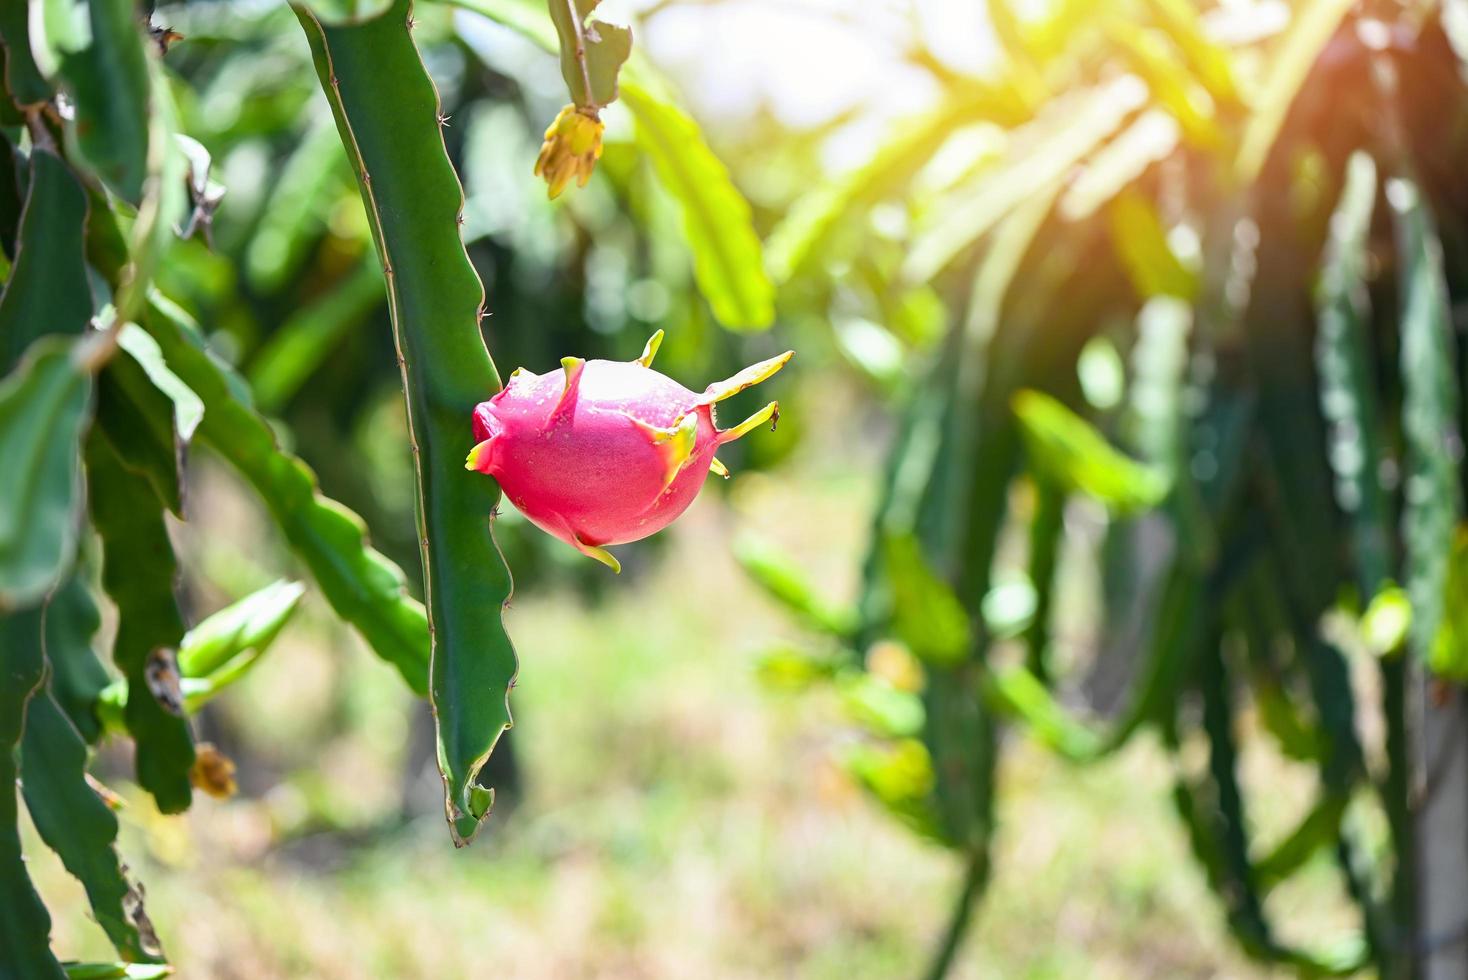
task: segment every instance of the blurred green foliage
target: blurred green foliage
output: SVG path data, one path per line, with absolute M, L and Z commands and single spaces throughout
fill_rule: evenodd
M 1462 710 L 1460 691 L 1436 686 L 1433 707 L 1412 723 L 1427 674 L 1457 679 L 1462 361 L 1453 310 L 1463 288 L 1461 169 L 1468 104 L 1458 6 L 1301 2 L 1236 16 L 1229 6 L 1168 0 L 1103 5 L 1049 4 L 1042 13 L 997 0 L 985 4 L 1002 64 L 985 79 L 942 79 L 953 101 L 873 147 L 867 163 L 798 200 L 770 236 L 770 259 L 791 315 L 853 322 L 897 352 L 879 372 L 860 352 L 836 348 L 905 407 L 873 523 L 855 626 L 834 629 L 810 616 L 827 599 L 763 553 L 753 577 L 825 638 L 809 655 L 810 677 L 888 676 L 895 642 L 920 664 L 923 726 L 894 729 L 887 714 L 856 711 L 865 746 L 849 758 L 853 773 L 898 818 L 946 841 L 968 868 L 931 974 L 948 969 L 989 869 L 993 778 L 1001 732 L 1017 724 L 1070 760 L 1096 760 L 1150 727 L 1176 752 L 1176 807 L 1235 936 L 1249 955 L 1312 975 L 1372 968 L 1385 976 L 1414 976 L 1442 952 L 1418 948 L 1425 929 L 1462 917 L 1457 899 L 1424 900 L 1452 842 L 1429 833 L 1432 810 L 1462 815 L 1454 794 L 1407 800 L 1402 789 L 1441 764 L 1404 741 L 1409 724 L 1449 726 Z M 1238 728 L 1256 710 L 1285 753 L 1318 766 L 1319 800 L 1271 851 L 1255 837 L 1240 774 Z M 1342 890 L 1358 907 L 1359 934 L 1339 941 L 1288 944 L 1265 899 L 1319 850 L 1336 856 Z M 929 287 L 944 301 L 946 328 L 915 343 L 882 300 Z M 935 183 L 929 175 L 960 146 L 959 123 L 982 126 L 989 138 L 956 181 Z M 1085 712 L 1086 689 L 1119 674 L 1132 690 L 1125 708 Z M 1397 656 L 1384 589 L 1405 582 L 1408 659 Z M 1076 574 L 1099 583 L 1094 620 L 1065 618 Z M 1362 632 L 1383 659 L 1359 663 Z

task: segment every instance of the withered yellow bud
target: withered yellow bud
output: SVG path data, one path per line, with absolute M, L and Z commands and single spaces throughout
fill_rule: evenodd
M 584 109 L 568 104 L 560 112 L 545 132 L 543 144 L 533 172 L 547 181 L 549 198 L 557 198 L 574 177 L 578 185 L 584 187 L 588 181 L 602 152 L 602 134 L 604 127 L 595 109 Z
M 194 764 L 190 773 L 190 779 L 193 785 L 210 796 L 222 799 L 229 798 L 236 792 L 235 763 L 216 748 L 212 743 L 202 742 L 196 745 L 196 755 Z

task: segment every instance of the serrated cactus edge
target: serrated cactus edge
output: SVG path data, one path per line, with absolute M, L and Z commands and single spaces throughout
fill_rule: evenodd
M 475 405 L 502 387 L 478 328 L 484 313 L 484 288 L 471 264 L 459 232 L 465 196 L 443 141 L 441 103 L 412 37 L 412 3 L 398 0 L 379 17 L 349 25 L 327 26 L 306 6 L 294 6 L 311 46 L 315 66 L 358 180 L 386 281 L 391 318 L 405 392 L 417 488 L 417 516 L 431 644 L 429 693 L 438 733 L 438 761 L 446 789 L 445 810 L 455 845 L 469 844 L 493 805 L 494 792 L 475 779 L 511 719 L 508 700 L 518 663 L 502 622 L 502 609 L 512 594 L 511 576 L 492 535 L 491 520 L 501 496 L 497 484 L 465 472 L 462 461 L 473 446 L 469 422 Z

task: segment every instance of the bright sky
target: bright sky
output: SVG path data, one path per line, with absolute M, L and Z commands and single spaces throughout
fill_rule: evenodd
M 626 20 L 627 11 L 661 6 L 636 41 L 680 82 L 696 113 L 727 125 L 764 108 L 791 128 L 813 127 L 857 105 L 866 107 L 862 120 L 843 129 L 829 144 L 826 164 L 837 170 L 860 163 L 891 120 L 931 105 L 938 92 L 929 75 L 904 61 L 904 51 L 918 43 L 952 68 L 968 74 L 984 74 L 1000 55 L 981 0 L 680 0 L 662 5 L 658 0 L 604 0 L 600 14 L 609 21 Z M 1238 42 L 1280 31 L 1289 16 L 1285 0 L 1223 0 L 1203 18 L 1217 38 Z M 1024 18 L 1042 15 L 1053 0 L 1010 0 Z
M 641 39 L 654 59 L 684 80 L 689 96 L 707 111 L 729 118 L 747 114 L 757 103 L 767 105 L 781 122 L 793 127 L 813 126 L 858 103 L 907 110 L 928 100 L 932 94 L 922 72 L 903 63 L 903 50 L 921 35 L 924 45 L 955 66 L 970 70 L 983 66 L 994 54 L 981 4 L 940 0 L 869 0 L 857 4 L 844 0 L 697 0 L 668 6 L 654 17 Z M 607 0 L 605 17 L 612 18 L 618 0 Z

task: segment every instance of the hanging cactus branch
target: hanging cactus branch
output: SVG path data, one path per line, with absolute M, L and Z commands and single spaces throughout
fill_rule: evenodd
M 545 131 L 544 142 L 533 172 L 547 181 L 549 198 L 557 198 L 573 178 L 584 188 L 600 156 L 603 127 L 599 112 L 618 97 L 618 74 L 633 49 L 630 28 L 608 24 L 589 18 L 600 0 L 548 0 L 549 11 L 559 40 L 561 71 L 572 99 Z
M 378 18 L 342 26 L 325 25 L 305 6 L 295 8 L 310 45 L 322 89 L 332 107 L 344 148 L 353 164 L 386 281 L 388 303 L 404 389 L 417 490 L 417 518 L 431 649 L 429 692 L 437 727 L 439 764 L 445 787 L 445 811 L 455 845 L 468 845 L 493 807 L 494 791 L 475 779 L 511 720 L 508 701 L 518 664 L 500 614 L 513 589 L 509 570 L 493 538 L 491 520 L 500 496 L 497 485 L 468 478 L 459 463 L 471 447 L 467 422 L 477 400 L 501 386 L 479 330 L 485 292 L 459 234 L 464 195 L 443 141 L 440 99 L 413 40 L 410 0 L 398 0 Z

